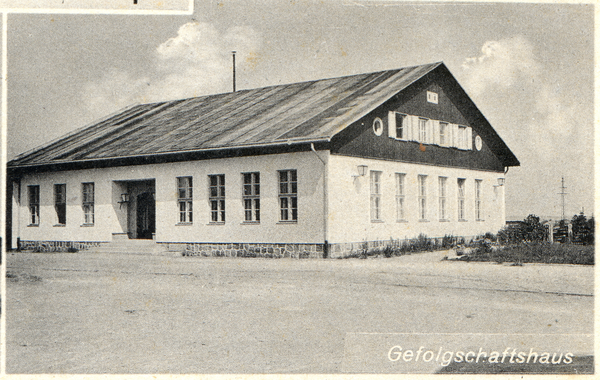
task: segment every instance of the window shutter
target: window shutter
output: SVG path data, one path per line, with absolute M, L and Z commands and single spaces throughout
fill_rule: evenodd
M 445 145 L 443 146 L 450 147 L 452 146 L 453 136 L 452 124 L 451 123 L 447 123 L 446 128 L 446 132 Z
M 389 110 L 388 115 L 388 134 L 390 138 L 396 138 L 396 117 L 395 112 Z
M 451 124 L 452 136 L 452 142 L 451 146 L 454 147 L 458 147 L 458 128 L 459 128 L 457 124 Z
M 411 116 L 411 127 L 412 125 L 411 132 L 411 140 L 416 141 L 418 141 L 419 137 L 419 117 L 417 116 Z
M 437 144 L 438 145 L 440 144 L 439 137 L 439 121 L 437 120 L 431 120 L 432 126 L 432 138 L 431 140 L 433 144 Z
M 472 144 L 472 129 L 471 127 L 467 127 L 467 138 L 466 149 L 471 150 L 473 149 Z

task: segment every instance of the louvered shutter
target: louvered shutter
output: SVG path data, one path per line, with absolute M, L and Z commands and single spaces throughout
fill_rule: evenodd
M 411 115 L 407 115 L 405 118 L 404 130 L 405 128 L 404 135 L 405 139 L 408 141 L 412 140 L 412 117 Z
M 472 129 L 471 127 L 467 127 L 467 134 L 466 149 L 470 150 L 474 149 L 472 147 Z
M 452 142 L 451 146 L 454 147 L 458 147 L 458 130 L 459 126 L 456 124 L 451 124 L 452 134 Z
M 388 134 L 390 138 L 396 138 L 396 116 L 395 112 L 389 110 L 388 115 Z
M 432 120 L 432 140 L 431 140 L 433 144 L 440 145 L 439 132 L 439 121 L 437 120 Z
M 412 126 L 413 126 L 412 130 L 413 136 L 412 134 L 412 139 L 415 141 L 419 141 L 420 137 L 419 128 L 420 118 L 417 116 L 413 116 L 413 121 Z

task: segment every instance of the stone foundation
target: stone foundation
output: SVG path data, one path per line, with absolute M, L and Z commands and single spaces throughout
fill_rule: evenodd
M 167 250 L 173 252 L 181 251 L 183 256 L 225 257 L 251 257 L 274 258 L 324 258 L 324 244 L 283 244 L 261 243 L 159 243 L 166 247 Z
M 63 241 L 34 241 L 20 240 L 18 246 L 18 250 L 30 250 L 36 252 L 67 252 L 70 250 L 86 250 L 95 247 L 99 247 L 106 243 L 98 242 L 85 242 Z
M 328 244 L 327 258 L 343 258 L 367 256 L 371 256 L 379 254 L 383 254 L 388 247 L 394 250 L 410 253 L 413 252 L 418 252 L 448 248 L 452 245 L 468 243 L 473 240 L 474 236 L 467 237 L 453 237 L 449 240 L 442 237 L 425 238 L 421 239 L 417 238 L 407 239 L 394 239 L 370 241 Z

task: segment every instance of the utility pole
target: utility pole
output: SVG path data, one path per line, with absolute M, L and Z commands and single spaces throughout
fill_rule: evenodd
M 562 219 L 560 220 L 565 220 L 565 195 L 567 195 L 566 191 L 565 193 L 566 188 L 564 184 L 564 177 L 562 177 L 561 182 L 561 192 L 557 194 L 560 194 L 562 199 Z

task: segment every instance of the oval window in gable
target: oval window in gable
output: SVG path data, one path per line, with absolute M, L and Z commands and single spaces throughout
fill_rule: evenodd
M 479 151 L 482 149 L 482 140 L 480 136 L 478 134 L 475 138 L 475 146 L 478 152 Z
M 381 136 L 383 132 L 383 123 L 381 119 L 377 117 L 377 118 L 374 119 L 373 124 L 373 131 L 377 136 Z

